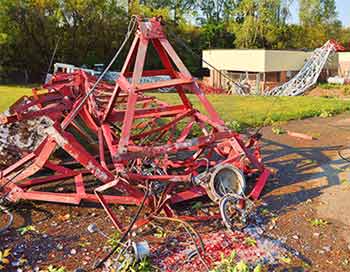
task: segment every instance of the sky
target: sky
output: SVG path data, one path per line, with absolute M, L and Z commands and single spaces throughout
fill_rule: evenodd
M 350 26 L 350 0 L 336 0 L 337 9 L 339 16 L 339 18 L 344 26 Z M 292 17 L 290 20 L 291 22 L 296 23 L 298 22 L 298 8 L 299 10 L 298 3 L 300 1 L 294 0 L 292 5 L 291 7 Z

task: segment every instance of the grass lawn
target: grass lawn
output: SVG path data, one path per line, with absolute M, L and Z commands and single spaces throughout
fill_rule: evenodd
M 249 126 L 253 127 L 272 124 L 276 122 L 301 119 L 318 116 L 328 116 L 343 112 L 350 110 L 350 101 L 341 100 L 333 98 L 311 97 L 306 96 L 290 97 L 273 97 L 251 96 L 243 97 L 239 96 L 211 95 L 207 96 L 226 123 L 235 120 L 243 126 Z M 161 94 L 155 93 L 154 95 L 166 102 L 171 103 L 176 103 L 180 101 L 177 94 Z M 195 95 L 189 95 L 191 101 L 194 105 L 198 105 L 198 101 Z M 198 108 L 203 111 L 202 107 Z
M 26 87 L 10 85 L 11 86 L 4 85 L 0 85 L 0 112 L 4 111 L 13 103 L 19 98 L 22 96 L 26 95 L 30 95 L 32 94 L 31 89 L 31 87 Z
M 231 122 L 235 120 L 243 126 L 259 126 L 263 124 L 267 125 L 276 122 L 300 119 L 317 116 L 328 116 L 350 110 L 350 102 L 333 98 L 310 97 L 306 96 L 294 97 L 264 97 L 252 96 L 246 97 L 219 95 L 208 95 L 209 99 L 222 117 L 227 122 Z M 31 94 L 31 88 L 18 86 L 0 86 L 0 112 L 4 111 L 12 103 L 22 96 Z M 180 102 L 180 100 L 177 94 L 169 93 L 151 93 L 160 99 L 172 104 Z M 193 95 L 189 95 L 190 99 L 194 105 L 198 105 L 197 98 Z M 201 107 L 198 108 L 203 111 Z

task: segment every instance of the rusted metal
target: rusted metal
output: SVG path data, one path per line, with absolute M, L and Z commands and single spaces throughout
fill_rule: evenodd
M 287 134 L 290 136 L 306 140 L 314 140 L 314 137 L 313 136 L 302 133 L 294 132 L 287 130 Z
M 52 124 L 45 130 L 46 136 L 40 145 L 29 153 L 23 152 L 22 157 L 18 162 L 1 171 L 0 196 L 10 201 L 25 199 L 75 204 L 85 201 L 100 202 L 116 228 L 125 231 L 124 222 L 113 213 L 108 203 L 129 204 L 140 204 L 149 185 L 154 187 L 145 204 L 148 214 L 136 221 L 135 228 L 146 224 L 163 211 L 169 217 L 178 217 L 172 205 L 212 193 L 213 188 L 209 184 L 215 177 L 218 167 L 228 165 L 237 173 L 242 173 L 242 177 L 255 176 L 257 181 L 249 195 L 253 200 L 258 198 L 270 174 L 261 160 L 258 137 L 254 136 L 246 138 L 227 127 L 175 51 L 167 39 L 160 18 L 144 19 L 138 17 L 138 27 L 134 39 L 119 77 L 113 85 L 101 80 L 91 94 L 91 87 L 96 84 L 96 78 L 82 70 L 75 70 L 70 73 L 56 73 L 48 83 L 44 85 L 45 92 L 34 90 L 32 96 L 21 98 L 10 107 L 9 114 L 0 120 L 4 125 L 45 116 Z M 180 104 L 170 105 L 149 94 L 165 87 L 174 88 L 179 96 Z M 152 45 L 164 67 L 152 71 L 144 69 L 148 50 Z M 65 180 L 71 180 L 74 188 L 67 192 L 55 192 L 47 190 L 47 186 L 54 183 L 59 185 Z M 149 83 L 140 83 L 141 76 L 167 75 L 171 80 Z M 189 95 L 195 96 L 208 115 L 201 114 L 191 103 Z M 182 216 L 184 220 L 205 220 L 219 216 L 208 217 Z M 58 154 L 62 149 L 65 153 L 62 159 Z M 218 202 L 218 198 L 213 196 L 213 201 Z M 243 190 L 234 192 L 242 194 Z

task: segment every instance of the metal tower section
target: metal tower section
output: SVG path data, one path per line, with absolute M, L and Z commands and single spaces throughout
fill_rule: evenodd
M 135 17 L 137 29 L 120 74 L 115 84 L 110 84 L 79 70 L 68 73 L 56 73 L 40 92 L 33 90 L 33 96 L 23 97 L 10 107 L 8 115 L 0 116 L 0 125 L 8 126 L 14 123 L 36 120 L 40 117 L 46 117 L 47 121 L 41 143 L 30 150 L 20 149 L 17 161 L 0 171 L 0 201 L 15 202 L 22 199 L 74 204 L 78 205 L 83 201 L 100 202 L 115 227 L 122 232 L 143 226 L 164 211 L 166 216 L 188 221 L 216 219 L 222 215 L 200 215 L 189 216 L 177 211 L 174 204 L 207 195 L 218 205 L 221 198 L 230 193 L 241 195 L 243 203 L 248 198 L 257 200 L 271 172 L 264 166 L 260 153 L 259 134 L 243 136 L 227 127 L 177 54 L 165 35 L 161 17 L 149 19 Z M 125 226 L 125 218 L 119 218 L 110 207 L 110 203 L 144 206 L 145 212 L 141 217 L 138 212 L 130 228 Z M 160 100 L 155 96 L 162 88 L 175 88 L 178 99 L 173 105 Z M 146 69 L 149 57 L 158 58 L 160 68 L 151 70 Z M 166 76 L 166 80 L 144 83 L 141 77 Z M 191 102 L 190 97 L 195 97 L 207 114 L 200 113 Z M 64 191 L 53 193 L 51 185 L 63 186 Z M 246 181 L 253 181 L 246 196 L 244 193 Z M 156 55 L 148 54 L 152 46 Z
M 266 95 L 271 96 L 296 96 L 302 94 L 316 84 L 317 80 L 329 57 L 336 52 L 344 50 L 344 48 L 334 40 L 329 40 L 320 48 L 316 49 L 307 61 L 301 70 L 292 79 L 285 83 L 279 86 L 265 92 Z

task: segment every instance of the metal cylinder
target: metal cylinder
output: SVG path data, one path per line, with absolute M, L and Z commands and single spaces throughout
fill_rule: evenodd
M 246 183 L 245 178 L 242 172 L 237 168 L 229 164 L 223 164 L 215 167 L 211 174 L 207 188 L 207 192 L 209 197 L 215 202 L 219 202 L 222 197 L 228 194 L 233 193 L 241 196 L 244 192 L 246 187 Z
M 132 243 L 132 247 L 134 251 L 135 256 L 137 260 L 141 260 L 149 256 L 150 254 L 150 249 L 147 241 L 143 241 L 139 242 L 134 242 Z

